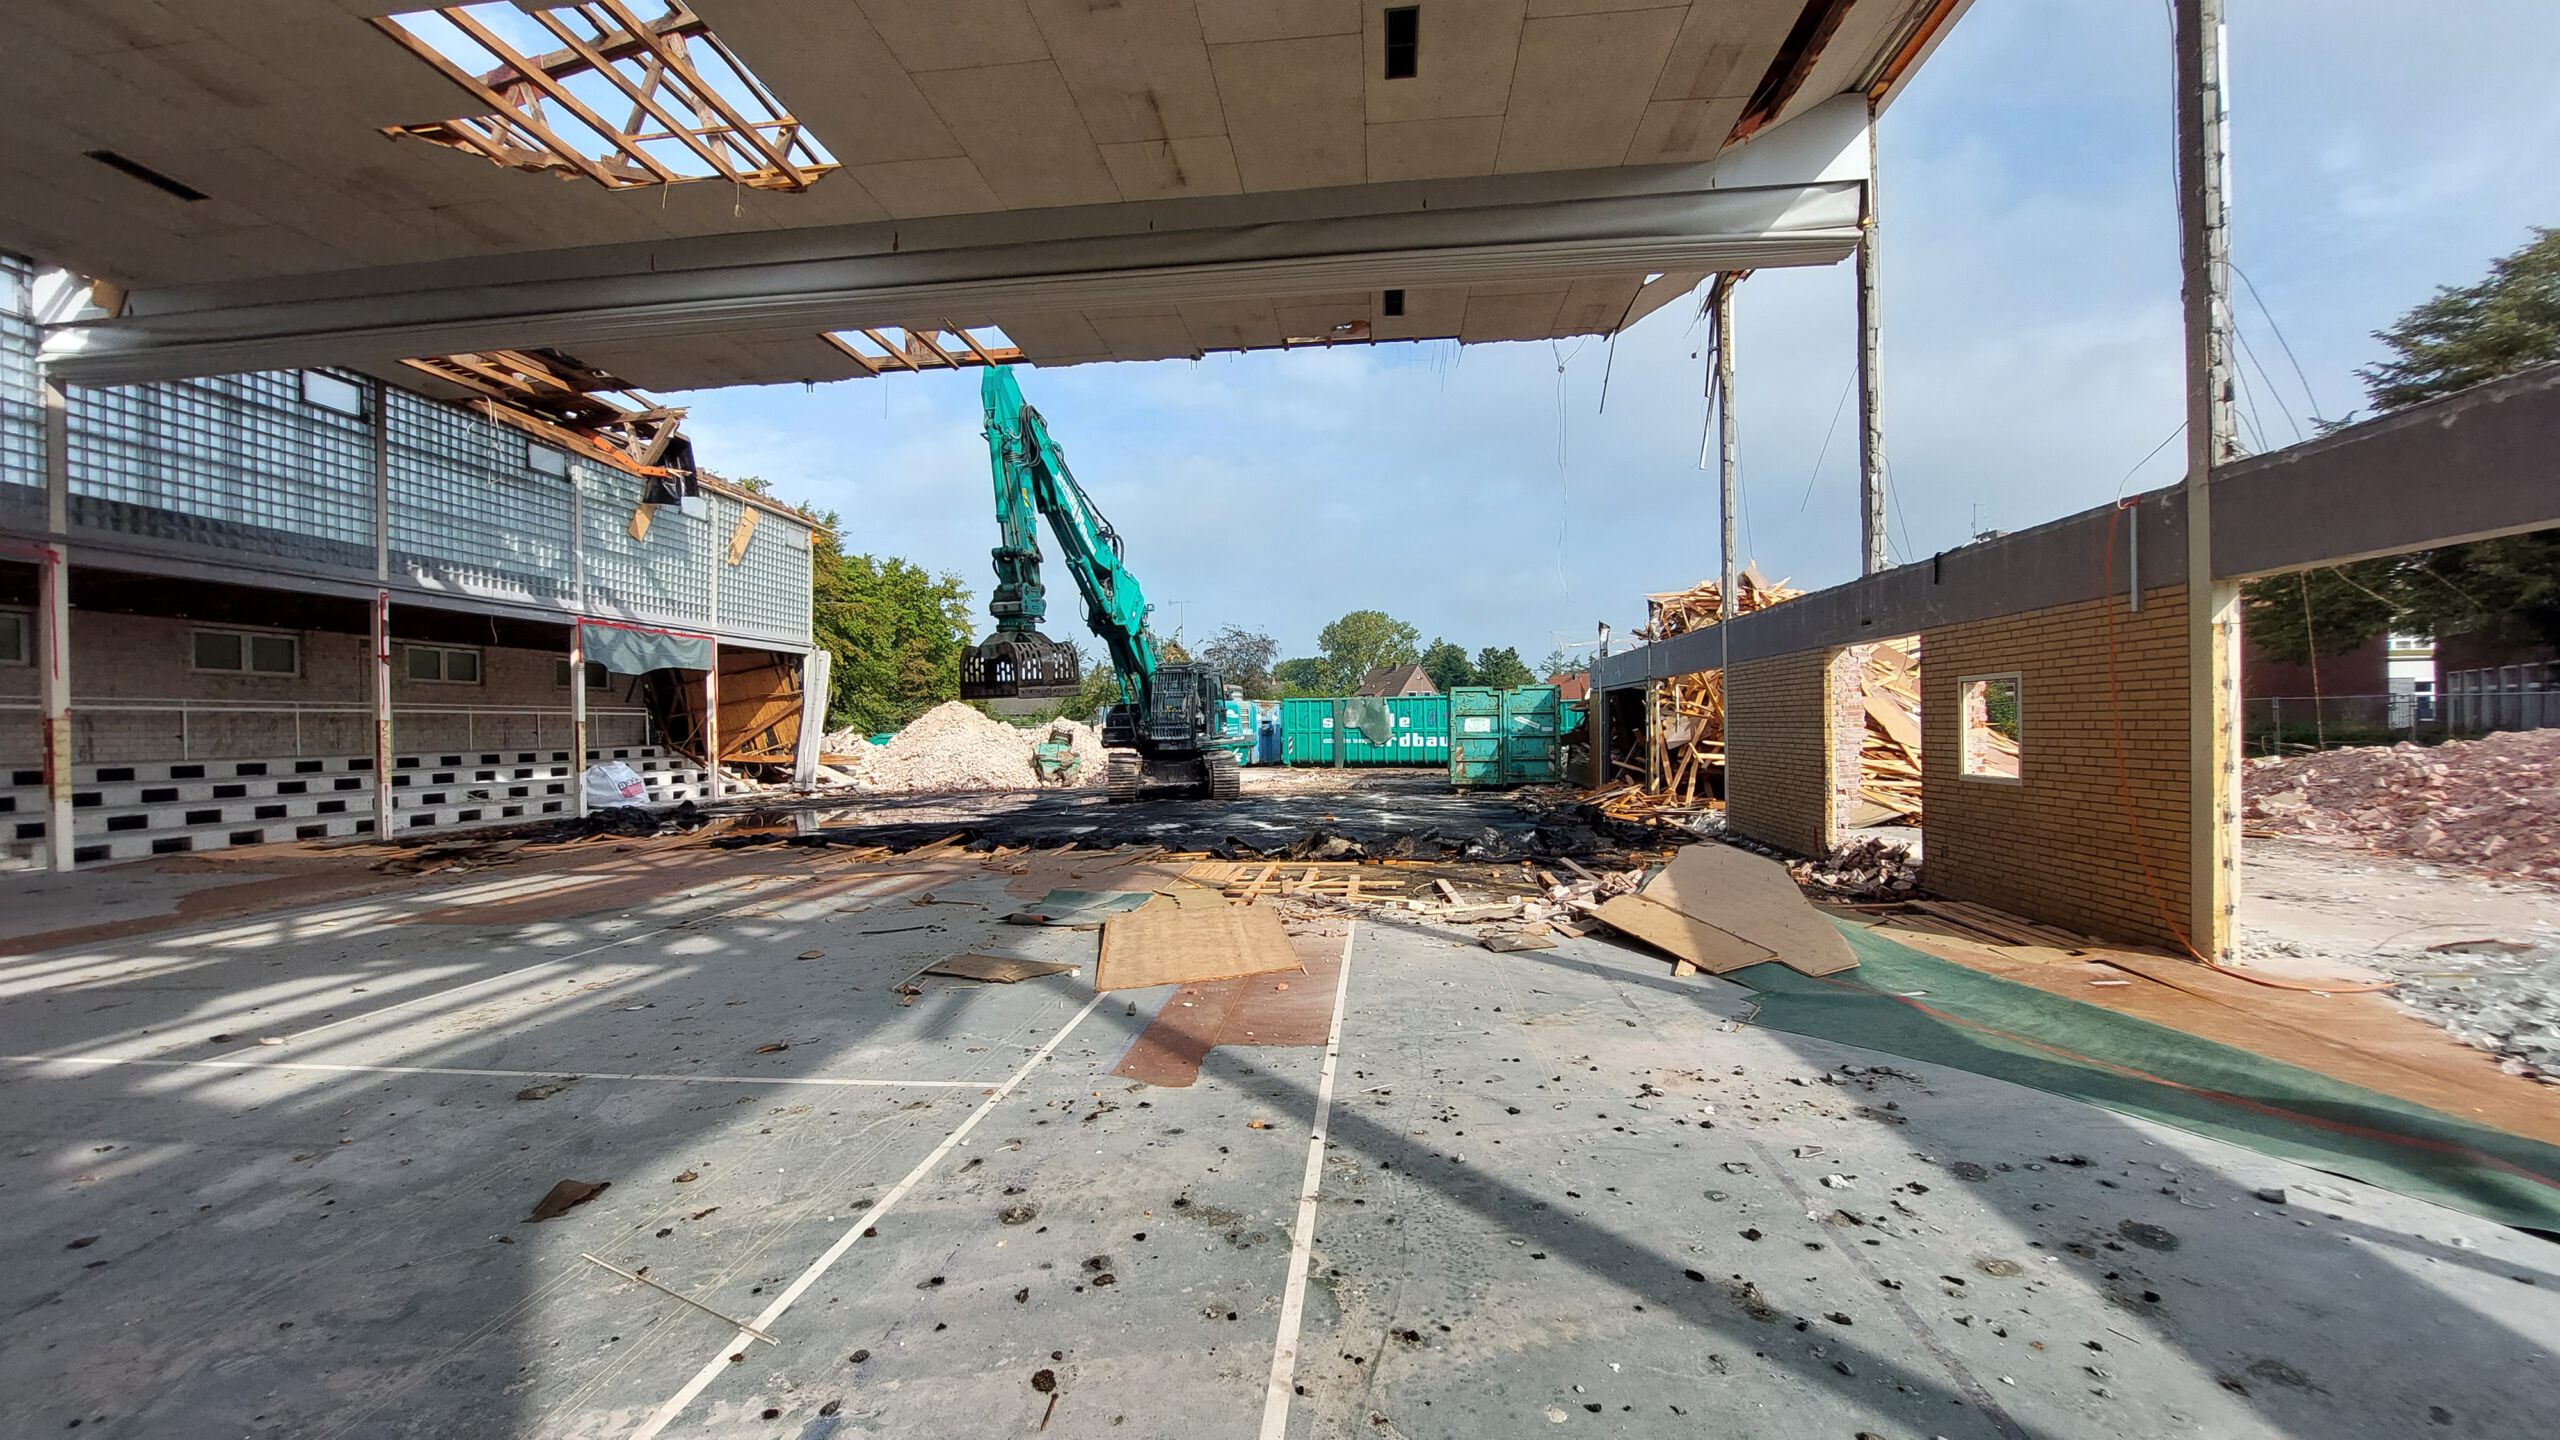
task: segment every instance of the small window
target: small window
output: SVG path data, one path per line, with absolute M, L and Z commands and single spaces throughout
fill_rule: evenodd
M 1383 13 L 1385 49 L 1384 78 L 1390 80 L 1416 77 L 1418 62 L 1418 5 L 1387 8 Z
M 1383 290 L 1381 300 L 1381 314 L 1386 317 L 1402 317 L 1405 313 L 1405 293 L 1402 288 Z
M 409 645 L 406 649 L 406 673 L 410 680 L 433 683 L 479 684 L 482 676 L 482 658 L 479 650 L 467 648 Z
M 32 664 L 29 618 L 25 612 L 0 612 L 0 667 L 22 667 Z
M 529 467 L 534 473 L 559 478 L 566 478 L 569 473 L 568 458 L 565 453 L 546 446 L 535 445 L 529 447 Z
M 366 414 L 364 387 L 352 381 L 320 371 L 303 371 L 302 387 L 305 400 L 316 407 L 359 418 Z
M 299 675 L 299 637 L 289 634 L 217 629 L 196 629 L 192 636 L 192 668 L 198 672 L 290 677 Z
M 1966 678 L 1959 682 L 1963 732 L 1961 771 L 1963 777 L 2017 784 L 2022 776 L 2022 722 L 2020 677 L 2012 674 Z
M 588 662 L 586 666 L 586 688 L 592 692 L 610 690 L 610 674 L 602 663 Z M 555 660 L 555 688 L 565 690 L 569 686 L 570 662 L 564 658 Z

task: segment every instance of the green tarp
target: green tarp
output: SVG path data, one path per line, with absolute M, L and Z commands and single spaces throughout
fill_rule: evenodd
M 2560 1148 L 2480 1126 L 2431 1109 L 2156 1024 L 1988 975 L 1917 951 L 1853 924 L 1839 923 L 1860 962 L 1858 969 L 1818 980 L 1768 963 L 1727 975 L 1760 993 L 1755 1024 L 1971 1071 L 2157 1121 L 2420 1197 L 2513 1226 L 2560 1234 Z

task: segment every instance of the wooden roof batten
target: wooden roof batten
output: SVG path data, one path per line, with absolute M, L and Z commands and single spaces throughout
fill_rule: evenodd
M 759 190 L 802 191 L 838 166 L 803 126 L 683 0 L 660 0 L 665 13 L 644 21 L 627 0 L 585 0 L 521 12 L 561 42 L 562 49 L 529 56 L 464 6 L 451 5 L 373 18 L 371 24 L 488 107 L 491 113 L 385 127 L 386 135 L 419 139 L 480 156 L 504 167 L 585 178 L 611 190 L 716 178 Z M 406 21 L 433 15 L 500 63 L 487 71 L 469 71 Z M 590 75 L 604 81 L 631 109 L 618 125 L 569 84 Z M 704 76 L 694 51 L 707 51 L 737 83 L 735 97 Z M 672 143 L 705 168 L 702 174 L 685 174 L 654 148 Z M 604 147 L 575 143 L 582 130 Z

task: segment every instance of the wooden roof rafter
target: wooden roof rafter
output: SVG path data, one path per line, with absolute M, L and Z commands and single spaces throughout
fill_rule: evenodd
M 930 369 L 960 369 L 1026 363 L 1022 350 L 1009 343 L 990 343 L 965 328 L 946 321 L 933 328 L 853 327 L 848 331 L 821 331 L 821 338 L 861 366 L 865 377 L 894 372 L 918 373 Z M 844 337 L 848 332 L 868 339 L 877 350 L 867 350 Z
M 477 0 L 373 18 L 375 26 L 491 109 L 487 114 L 386 127 L 384 133 L 449 146 L 511 168 L 579 175 L 612 190 L 717 177 L 746 188 L 800 192 L 838 165 L 802 124 L 682 0 L 641 0 L 665 7 L 654 19 L 642 19 L 629 0 L 582 0 L 527 9 Z M 501 31 L 502 16 L 516 29 L 536 24 L 562 47 L 539 55 Z M 473 68 L 454 52 L 496 60 L 492 68 Z M 604 110 L 627 101 L 630 113 L 617 125 Z M 704 55 L 717 62 L 715 80 L 697 59 Z

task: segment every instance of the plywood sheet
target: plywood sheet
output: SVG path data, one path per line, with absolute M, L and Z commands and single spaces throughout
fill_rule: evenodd
M 924 974 L 1008 984 L 1030 979 L 1071 972 L 1077 967 L 1071 965 L 1037 960 L 1028 957 L 969 953 L 944 960 L 926 968 Z
M 1812 976 L 1853 968 L 1855 959 L 1838 930 L 1814 909 L 1778 862 L 1726 844 L 1704 843 L 1685 846 L 1640 890 L 1641 897 L 1724 931 L 1768 952 L 1791 968 Z
M 1709 973 L 1724 973 L 1777 958 L 1771 951 L 1744 941 L 1726 931 L 1641 896 L 1615 896 L 1593 909 L 1593 916 L 1625 934 Z
M 1162 895 L 1140 908 L 1105 923 L 1096 980 L 1099 990 L 1127 989 L 1218 980 L 1304 968 L 1279 920 L 1268 908 L 1210 904 L 1183 904 Z

